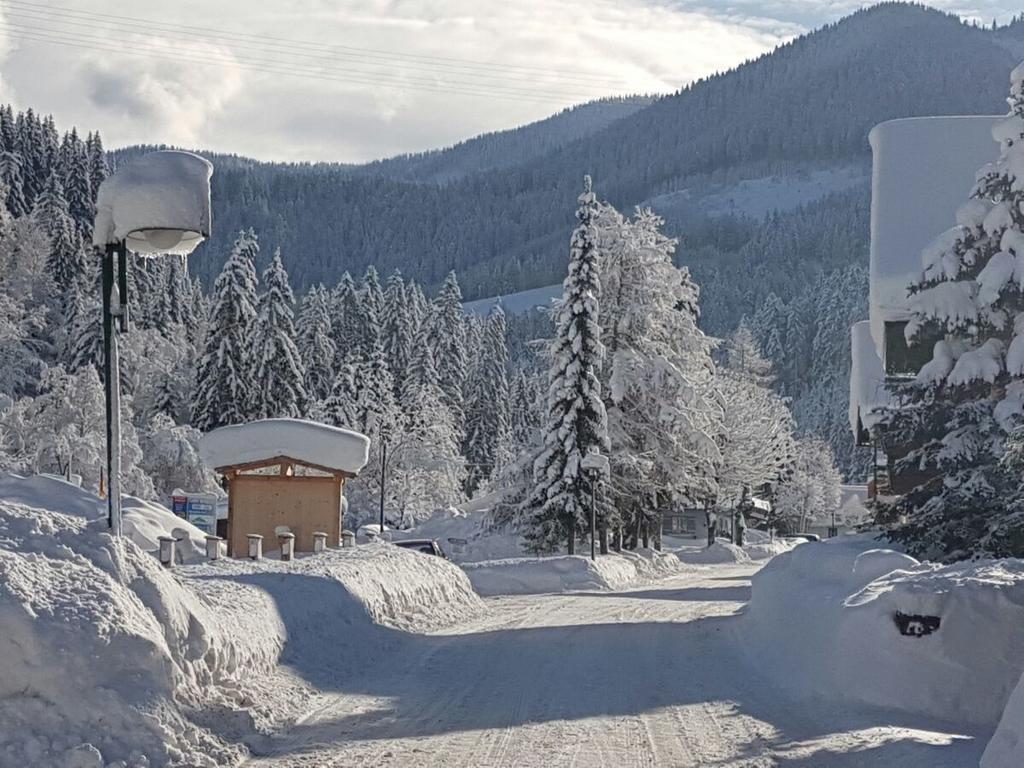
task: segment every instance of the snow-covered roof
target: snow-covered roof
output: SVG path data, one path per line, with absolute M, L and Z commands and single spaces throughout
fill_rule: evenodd
M 199 450 L 204 462 L 212 468 L 217 469 L 271 460 L 282 456 L 304 463 L 356 475 L 368 461 L 369 438 L 356 432 L 306 420 L 281 418 L 260 420 L 240 425 L 222 427 L 206 434 L 200 439 Z
M 850 393 L 849 416 L 850 427 L 856 437 L 858 433 L 858 422 L 865 428 L 870 429 L 877 419 L 874 410 L 886 406 L 890 401 L 890 395 L 885 386 L 885 376 L 883 366 L 872 337 L 870 321 L 861 321 L 851 326 L 851 344 L 852 360 L 850 376 Z
M 957 222 L 957 212 L 969 198 L 978 169 L 996 159 L 999 149 L 993 138 L 992 129 L 1004 116 L 970 116 L 966 117 L 929 117 L 892 120 L 876 126 L 869 137 L 873 152 L 871 220 L 870 291 L 871 331 L 880 354 L 885 320 L 908 319 L 906 287 L 919 277 L 922 270 L 922 252 L 939 236 Z
M 196 235 L 179 244 L 166 247 L 149 247 L 144 240 L 133 239 L 129 246 L 138 253 L 190 253 L 211 231 L 210 181 L 213 167 L 209 161 L 189 152 L 166 150 L 149 153 L 121 168 L 100 185 L 97 197 L 97 209 L 93 242 L 100 247 L 125 240 L 132 232 L 151 230 L 186 230 Z

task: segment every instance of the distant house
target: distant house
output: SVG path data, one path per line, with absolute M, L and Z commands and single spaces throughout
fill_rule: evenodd
M 877 426 L 879 410 L 890 404 L 893 385 L 913 378 L 933 353 L 929 344 L 908 345 L 904 333 L 910 318 L 907 287 L 920 278 L 922 251 L 956 222 L 956 212 L 968 199 L 978 169 L 997 158 L 999 149 L 992 136 L 993 125 L 1002 116 L 972 116 L 964 117 L 929 117 L 892 120 L 876 126 L 868 136 L 873 154 L 870 256 L 869 319 L 851 327 L 850 424 L 856 444 L 873 449 L 875 459 L 869 483 L 869 496 L 908 493 L 925 478 L 917 473 L 894 474 L 894 462 L 909 451 L 910 446 L 893 444 Z

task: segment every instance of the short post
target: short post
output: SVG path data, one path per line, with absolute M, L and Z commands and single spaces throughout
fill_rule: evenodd
M 282 533 L 278 535 L 281 555 L 280 558 L 283 561 L 292 561 L 294 554 L 294 549 L 295 535 L 292 533 Z
M 314 541 L 313 550 L 315 554 L 323 553 L 327 547 L 327 540 L 328 534 L 325 532 L 313 532 L 313 539 Z
M 258 534 L 247 534 L 248 544 L 248 558 L 254 560 L 258 560 L 262 558 L 262 548 L 263 536 Z
M 162 565 L 168 568 L 172 568 L 175 563 L 175 551 L 176 539 L 171 536 L 158 536 L 159 548 L 159 559 Z
M 209 560 L 216 560 L 220 558 L 220 545 L 222 541 L 221 537 L 214 535 L 208 535 L 205 537 L 206 547 L 206 558 Z
M 356 536 L 354 532 L 346 530 L 347 531 L 343 531 L 341 538 L 343 548 L 350 548 L 355 546 L 356 540 Z

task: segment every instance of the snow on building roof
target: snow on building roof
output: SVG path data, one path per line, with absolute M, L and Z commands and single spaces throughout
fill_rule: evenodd
M 356 432 L 306 420 L 282 418 L 260 420 L 244 424 L 219 428 L 204 435 L 200 441 L 199 450 L 204 462 L 213 469 L 218 469 L 270 460 L 284 456 L 300 462 L 356 475 L 368 461 L 369 438 Z
M 890 395 L 885 386 L 885 376 L 883 367 L 872 337 L 870 321 L 861 321 L 851 326 L 851 340 L 852 362 L 850 376 L 850 394 L 849 415 L 850 427 L 856 437 L 861 427 L 870 429 L 877 419 L 876 409 L 886 406 L 890 401 Z
M 875 127 L 869 137 L 873 152 L 871 220 L 870 291 L 871 332 L 880 356 L 885 321 L 908 319 L 906 286 L 917 280 L 922 270 L 922 252 L 940 235 L 956 223 L 958 211 L 969 197 L 978 169 L 997 158 L 999 149 L 993 138 L 992 129 L 1004 116 L 910 118 L 887 121 Z
M 125 166 L 106 179 L 99 187 L 93 244 L 100 247 L 125 240 L 130 233 L 142 230 L 166 229 L 192 231 L 198 236 L 179 246 L 172 245 L 160 252 L 187 254 L 211 232 L 210 178 L 214 168 L 208 160 L 189 152 L 165 150 L 147 154 Z M 147 252 L 142 245 L 137 252 Z

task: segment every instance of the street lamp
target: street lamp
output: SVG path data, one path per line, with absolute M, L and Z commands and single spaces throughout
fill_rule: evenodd
M 379 429 L 379 433 L 381 444 L 381 465 L 379 514 L 380 520 L 380 537 L 382 541 L 384 540 L 385 518 L 385 496 L 388 441 L 390 437 L 390 425 L 386 424 L 382 418 Z
M 610 475 L 609 458 L 597 452 L 591 452 L 586 455 L 581 462 L 581 468 L 587 475 L 590 482 L 591 497 L 590 520 L 590 538 L 591 560 L 596 560 L 595 540 L 596 536 L 596 485 L 602 478 L 606 478 Z
M 108 523 L 114 536 L 121 536 L 120 441 L 120 388 L 117 334 L 129 330 L 127 268 L 129 251 L 152 256 L 171 254 L 187 256 L 211 233 L 210 183 L 213 167 L 207 160 L 191 153 L 178 151 L 157 151 L 146 155 L 119 170 L 101 183 L 97 196 L 93 238 L 94 249 L 102 261 L 102 291 L 107 440 Z

